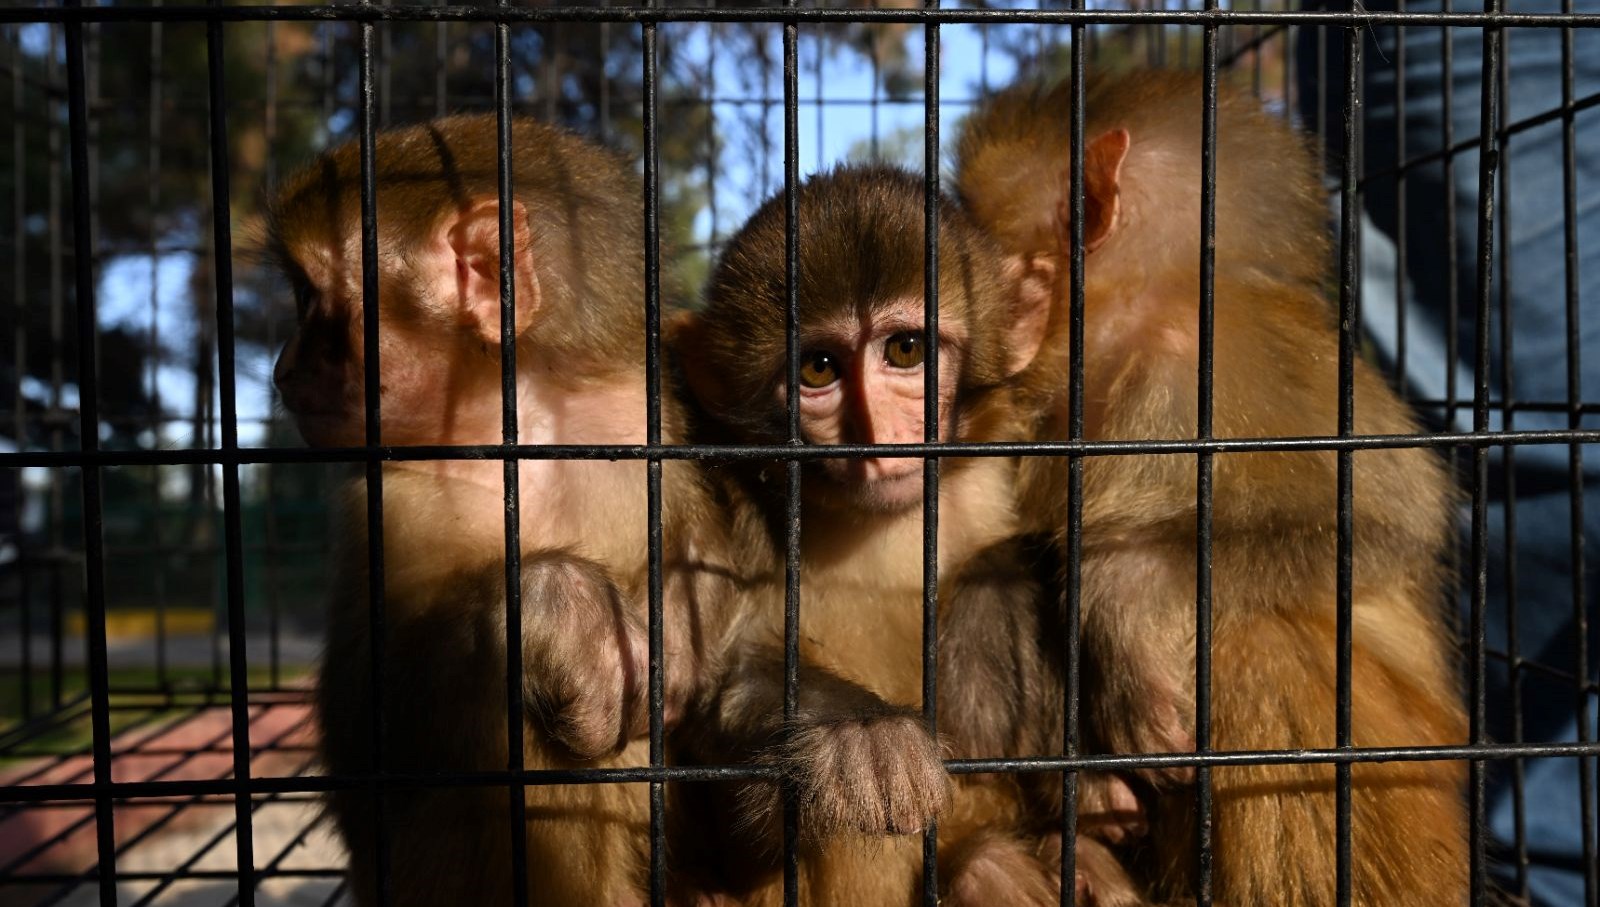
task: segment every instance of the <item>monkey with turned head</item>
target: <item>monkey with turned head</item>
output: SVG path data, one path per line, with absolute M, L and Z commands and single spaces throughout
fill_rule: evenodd
M 1151 73 L 1086 85 L 1083 210 L 1084 438 L 1111 441 L 1195 438 L 1198 423 L 1201 88 L 1199 76 Z M 1329 451 L 1222 453 L 1214 458 L 1211 569 L 1213 619 L 1210 746 L 1217 751 L 1331 747 L 1336 744 L 1336 455 Z M 1335 312 L 1323 292 L 1329 265 L 1326 213 L 1315 161 L 1305 142 L 1244 95 L 1223 88 L 1217 100 L 1213 435 L 1219 439 L 1337 434 L 1339 341 Z M 1081 628 L 1086 668 L 1083 702 L 1087 728 L 1104 752 L 1182 752 L 1194 748 L 1197 467 L 1192 454 L 1085 457 L 1082 484 Z M 1436 456 L 1420 447 L 1357 451 L 1353 453 L 1352 742 L 1357 747 L 1461 744 L 1467 733 L 1444 612 L 1445 552 L 1451 541 L 1452 482 Z M 960 140 L 957 189 L 973 215 L 1005 248 L 1019 299 L 1045 299 L 1051 322 L 1040 354 L 1019 379 L 1031 439 L 1066 440 L 1070 238 L 1068 87 L 1023 86 L 998 95 L 975 111 Z M 1213 890 L 1216 904 L 1321 907 L 1335 902 L 1335 771 L 1331 765 L 1279 764 L 1214 767 Z M 1462 765 L 1442 761 L 1352 765 L 1352 897 L 1356 905 L 1437 905 L 1464 900 L 1468 865 Z M 1181 902 L 1194 892 L 1196 827 L 1189 770 L 1147 771 L 1148 834 L 1126 854 L 1151 903 Z M 1374 369 L 1354 362 L 1354 427 L 1357 434 L 1414 434 L 1416 420 Z M 1059 514 L 1068 490 L 1064 460 L 1029 459 L 1019 481 L 1023 525 L 1065 537 Z M 1059 715 L 1059 695 L 1040 704 Z
M 390 462 L 382 468 L 382 639 L 371 639 L 365 481 L 351 482 L 316 698 L 323 761 L 335 776 L 501 771 L 508 765 L 506 514 L 501 460 Z M 522 444 L 641 444 L 646 436 L 642 251 L 642 220 L 638 179 L 626 159 L 554 128 L 520 119 L 512 124 L 512 249 L 517 441 Z M 383 133 L 375 140 L 381 442 L 387 446 L 497 444 L 502 440 L 500 208 L 494 118 L 474 115 Z M 523 764 L 529 769 L 647 765 L 645 700 L 646 476 L 642 461 L 519 460 Z M 300 325 L 276 365 L 276 382 L 306 441 L 318 446 L 364 445 L 362 269 L 358 148 L 352 144 L 331 151 L 284 184 L 270 209 L 269 242 L 295 291 Z M 390 905 L 507 904 L 512 893 L 511 812 L 504 786 L 420 785 L 374 793 L 359 786 L 330 793 L 328 808 L 350 852 L 350 886 L 358 904 L 372 904 L 385 884 Z M 647 791 L 638 784 L 531 785 L 524 789 L 527 884 L 532 903 L 543 905 L 643 905 L 648 834 Z M 662 483 L 666 710 L 670 722 L 682 708 L 727 620 L 718 579 L 722 522 L 687 464 L 666 463 Z M 662 438 L 679 437 L 679 412 L 671 398 L 662 401 Z M 378 856 L 381 836 L 388 851 L 386 879 Z

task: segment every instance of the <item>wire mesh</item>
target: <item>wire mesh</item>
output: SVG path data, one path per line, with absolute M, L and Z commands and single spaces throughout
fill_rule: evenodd
M 618 781 L 649 785 L 651 903 L 666 904 L 668 784 L 774 776 L 766 766 L 667 764 L 663 708 L 661 469 L 670 460 L 785 461 L 785 717 L 798 711 L 801 463 L 824 456 L 923 457 L 923 717 L 936 729 L 939 457 L 1066 457 L 1068 464 L 1064 736 L 1060 756 L 948 760 L 952 773 L 1062 772 L 1065 840 L 1073 839 L 1078 771 L 1195 765 L 1199 904 L 1211 903 L 1211 769 L 1248 764 L 1325 763 L 1337 767 L 1337 903 L 1351 903 L 1351 766 L 1377 761 L 1461 759 L 1470 767 L 1473 904 L 1491 900 L 1491 862 L 1509 864 L 1498 885 L 1530 899 L 1529 760 L 1574 762 L 1582 904 L 1597 905 L 1595 714 L 1584 445 L 1600 443 L 1600 403 L 1583 384 L 1582 213 L 1596 189 L 1582 185 L 1578 126 L 1600 94 L 1579 94 L 1576 68 L 1600 18 L 1567 0 L 1551 11 L 1487 0 L 1481 12 L 1440 8 L 1235 4 L 1002 8 L 985 5 L 731 6 L 456 6 L 362 1 L 348 5 L 86 5 L 0 8 L 11 88 L 12 445 L 0 455 L 9 482 L 2 610 L 14 615 L 13 709 L 0 733 L 0 903 L 340 903 L 343 854 L 314 807 L 326 790 L 368 788 L 381 817 L 385 790 L 458 785 L 505 787 L 513 836 L 524 828 L 524 785 Z M 334 463 L 365 468 L 374 695 L 384 639 L 383 464 L 446 459 L 503 460 L 507 590 L 520 588 L 519 460 L 638 459 L 648 464 L 650 764 L 633 769 L 527 769 L 520 657 L 508 661 L 505 771 L 422 775 L 385 770 L 381 703 L 372 712 L 373 774 L 320 773 L 306 720 L 315 610 L 284 607 L 320 593 L 327 518 L 314 504 Z M 1193 65 L 1203 72 L 1201 231 L 1215 236 L 1218 80 L 1241 80 L 1337 151 L 1340 402 L 1337 433 L 1323 437 L 1220 439 L 1212 433 L 1214 262 L 1202 243 L 1197 436 L 1103 442 L 1083 438 L 1083 77 L 1101 62 Z M 926 332 L 937 332 L 939 161 L 958 116 L 1009 75 L 1049 71 L 1064 48 L 1072 77 L 1070 434 L 1064 442 L 938 442 L 938 344 L 927 341 L 925 444 L 803 447 L 799 418 L 798 183 L 839 156 L 896 157 L 925 174 Z M 530 113 L 633 145 L 642 158 L 648 423 L 644 445 L 529 445 L 518 442 L 512 267 L 501 268 L 502 444 L 390 447 L 381 436 L 374 133 L 383 126 L 464 109 L 492 109 L 499 116 L 501 261 L 511 259 L 511 116 Z M 1309 449 L 1337 453 L 1338 729 L 1334 746 L 1286 751 L 1222 752 L 1211 747 L 1211 656 L 1212 478 L 1218 456 Z M 1182 754 L 1083 754 L 1079 724 L 1077 610 L 1086 458 L 1192 454 L 1196 470 L 1196 751 Z M 1470 501 L 1464 576 L 1471 737 L 1452 747 L 1352 746 L 1352 458 L 1358 451 L 1428 446 L 1459 458 Z M 259 367 L 281 335 L 270 278 L 248 263 L 235 278 L 236 230 L 285 156 L 352 138 L 360 143 L 366 446 L 310 450 L 292 446 Z M 780 191 L 787 211 L 788 444 L 662 444 L 660 367 L 662 303 L 682 294 L 755 201 Z M 1397 386 L 1435 428 L 1417 436 L 1356 433 L 1352 368 L 1363 352 L 1364 205 L 1387 195 L 1396 210 L 1395 272 L 1409 274 L 1410 181 L 1437 168 L 1450 188 L 1458 166 L 1477 168 L 1476 196 L 1437 198 L 1446 237 L 1457 236 L 1458 204 L 1474 204 L 1471 299 L 1462 290 L 1455 242 L 1445 241 L 1446 346 L 1436 388 L 1405 383 L 1419 344 L 1405 279 L 1394 280 L 1393 362 Z M 1564 393 L 1523 399 L 1513 346 L 1512 147 L 1548 127 L 1561 131 Z M 1526 656 L 1520 632 L 1517 452 L 1564 449 L 1569 515 L 1564 566 L 1572 583 L 1569 658 L 1560 664 Z M 1479 134 L 1457 139 L 1455 81 L 1444 77 L 1437 137 L 1408 124 L 1410 38 L 1436 35 L 1444 74 L 1454 72 L 1457 40 L 1481 31 Z M 1550 30 L 1560 34 L 1559 101 L 1531 112 L 1512 107 L 1511 41 Z M 1374 55 L 1393 63 L 1393 151 L 1363 135 L 1363 108 Z M 1524 700 L 1552 688 L 1572 695 L 1573 739 L 1525 738 Z M 798 804 L 786 789 L 784 897 L 799 901 Z M 937 828 L 924 834 L 924 902 L 938 902 Z M 537 903 L 519 838 L 514 840 L 514 902 Z M 1490 645 L 1491 578 L 1507 598 L 1503 645 Z M 1509 835 L 1494 816 L 1491 787 L 1503 774 L 1512 804 Z M 520 652 L 521 600 L 508 591 L 507 651 Z M 867 74 L 842 91 L 830 83 L 844 53 Z M 492 34 L 493 67 L 470 58 L 469 35 Z M 1491 564 L 1492 508 L 1501 507 L 1502 566 Z M 1490 696 L 1491 662 L 1506 673 L 1507 702 Z M 1474 368 L 1457 376 L 1461 338 L 1470 337 Z M 142 581 L 147 609 L 115 607 Z M 1316 70 L 1309 96 L 1292 87 L 1301 68 Z M 801 73 L 810 52 L 815 92 L 806 98 Z M 1073 877 L 1073 847 L 1062 848 L 1062 877 Z M 149 624 L 127 643 L 120 622 Z M 379 879 L 389 878 L 379 820 Z M 977 63 L 952 67 L 952 45 Z

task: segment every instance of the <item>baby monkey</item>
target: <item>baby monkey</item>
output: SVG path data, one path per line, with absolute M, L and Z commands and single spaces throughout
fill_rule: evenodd
M 371 638 L 365 481 L 351 483 L 316 700 L 323 760 L 337 776 L 505 770 L 509 759 L 504 467 L 498 459 L 387 463 L 382 470 L 382 638 Z M 641 191 L 629 161 L 555 128 L 520 119 L 512 125 L 512 249 L 517 439 L 520 444 L 639 444 L 646 432 Z M 376 139 L 379 394 L 384 445 L 498 444 L 502 440 L 500 211 L 494 117 L 457 117 L 381 134 Z M 643 462 L 524 460 L 517 463 L 520 486 L 522 700 L 527 712 L 522 759 L 528 769 L 647 764 L 645 690 L 646 479 Z M 295 291 L 299 325 L 277 363 L 275 381 L 307 442 L 320 447 L 365 444 L 359 149 L 352 143 L 329 152 L 286 182 L 270 208 L 269 242 Z M 387 790 L 380 801 L 363 786 L 334 790 L 327 806 L 350 851 L 350 883 L 357 903 L 374 904 L 381 884 L 391 905 L 508 904 L 512 893 L 511 813 L 504 787 L 423 785 Z M 648 825 L 647 790 L 641 785 L 526 786 L 526 880 L 531 903 L 553 907 L 643 905 Z M 691 467 L 668 463 L 663 474 L 666 708 L 673 721 L 721 633 L 720 522 Z M 671 399 L 663 400 L 663 438 L 679 437 L 680 413 Z
M 1015 833 L 1023 818 L 1020 792 L 1009 777 L 968 776 L 952 786 L 921 715 L 923 618 L 923 459 L 868 456 L 805 460 L 801 480 L 800 708 L 793 725 L 783 723 L 782 642 L 786 480 L 782 464 L 735 462 L 713 469 L 716 495 L 730 510 L 746 602 L 725 675 L 687 717 L 678 744 L 689 759 L 753 758 L 789 767 L 799 797 L 804 841 L 800 879 L 807 903 L 906 906 L 919 901 L 921 845 L 916 839 L 848 837 L 849 832 L 883 835 L 918 831 L 938 816 L 943 902 L 972 905 L 1039 905 L 1059 903 L 1057 869 Z M 924 182 L 920 176 L 887 167 L 845 167 L 809 179 L 799 187 L 799 432 L 808 445 L 918 443 L 926 440 L 924 391 L 929 353 L 937 349 L 937 432 L 941 442 L 1015 439 L 1025 423 L 1009 381 L 1033 362 L 1049 320 L 1047 299 L 1015 296 L 1001 251 L 948 199 L 938 209 L 938 331 L 925 324 Z M 1030 625 L 1040 587 L 1011 542 L 1018 528 L 1013 459 L 987 457 L 940 460 L 938 540 L 941 703 L 977 673 L 1001 677 L 1009 696 L 980 727 L 940 726 L 960 755 L 1017 755 L 1015 705 L 1045 695 L 1040 634 L 1026 630 L 997 633 L 989 621 Z M 698 407 L 693 434 L 708 443 L 780 443 L 787 440 L 785 211 L 781 197 L 767 201 L 729 243 L 711 279 L 704 311 L 680 323 L 672 346 Z M 778 904 L 775 785 L 751 784 L 735 789 L 701 787 L 700 823 L 684 832 L 683 850 L 703 842 L 702 871 L 742 904 Z M 1126 884 L 1109 858 L 1107 877 L 1077 879 L 1081 891 Z M 759 833 L 725 838 L 706 832 L 731 826 Z
M 1085 85 L 1084 212 L 1084 437 L 1107 440 L 1194 438 L 1198 423 L 1201 83 L 1198 76 L 1152 73 Z M 1221 454 L 1214 457 L 1211 574 L 1213 616 L 1210 745 L 1217 751 L 1333 747 L 1336 742 L 1336 454 L 1323 451 Z M 1217 101 L 1213 433 L 1218 438 L 1334 435 L 1338 431 L 1339 339 L 1334 309 L 1323 294 L 1329 262 L 1324 196 L 1309 146 L 1247 96 L 1223 88 Z M 1196 460 L 1192 455 L 1143 455 L 1083 460 L 1081 607 L 1087 729 L 1108 752 L 1183 752 L 1195 745 Z M 1452 482 L 1436 456 L 1418 447 L 1353 453 L 1352 727 L 1355 746 L 1447 745 L 1463 742 L 1467 733 L 1444 612 L 1444 556 L 1451 539 Z M 1050 325 L 1042 352 L 1020 379 L 1030 438 L 1066 439 L 1071 206 L 1067 179 L 1069 86 L 1014 88 L 975 111 L 961 138 L 957 177 L 960 196 L 1006 249 L 1020 299 L 1048 299 Z M 1335 903 L 1335 771 L 1330 765 L 1282 764 L 1214 768 L 1213 897 L 1220 906 L 1322 907 Z M 1421 907 L 1464 902 L 1468 862 L 1462 765 L 1421 761 L 1352 766 L 1352 903 L 1369 907 Z M 1183 902 L 1196 890 L 1195 816 L 1187 769 L 1144 773 L 1151 790 L 1148 834 L 1127 855 L 1151 903 Z M 1354 364 L 1354 429 L 1357 434 L 1413 434 L 1416 420 L 1375 370 L 1359 359 Z M 1025 525 L 1065 537 L 1059 514 L 1068 494 L 1064 460 L 1029 460 L 1019 485 Z M 1059 715 L 1058 694 L 1040 704 Z

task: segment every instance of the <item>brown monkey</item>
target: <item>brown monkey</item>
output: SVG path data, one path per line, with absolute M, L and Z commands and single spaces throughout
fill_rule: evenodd
M 1085 210 L 1085 436 L 1091 439 L 1191 438 L 1197 423 L 1201 86 L 1198 77 L 1155 73 L 1086 85 Z M 1323 293 L 1329 248 L 1317 168 L 1305 142 L 1243 95 L 1222 90 L 1217 109 L 1214 433 L 1219 438 L 1326 435 L 1336 433 L 1338 341 L 1335 313 Z M 1335 745 L 1335 455 L 1329 452 L 1219 454 L 1214 460 L 1212 747 L 1221 752 Z M 1193 747 L 1196 464 L 1192 455 L 1087 458 L 1083 478 L 1082 631 L 1087 664 L 1085 719 L 1108 752 L 1179 752 Z M 1353 742 L 1358 746 L 1459 744 L 1466 731 L 1444 614 L 1444 553 L 1451 540 L 1451 482 L 1437 458 L 1422 449 L 1354 453 Z M 959 194 L 1011 255 L 1021 298 L 1048 297 L 1054 314 L 1044 350 L 1022 379 L 1036 439 L 1066 438 L 1068 245 L 1068 87 L 1012 89 L 975 112 L 960 141 Z M 1334 770 L 1325 764 L 1214 768 L 1214 895 L 1218 905 L 1326 905 L 1335 902 Z M 1361 906 L 1460 904 L 1468 877 L 1462 766 L 1446 761 L 1353 766 L 1353 901 Z M 1146 842 L 1132 855 L 1154 902 L 1183 900 L 1194 891 L 1193 795 L 1180 772 L 1157 773 Z M 1417 430 L 1413 416 L 1365 362 L 1355 362 L 1355 432 L 1402 435 Z M 1055 532 L 1067 489 L 1063 461 L 1025 463 L 1019 492 L 1036 527 Z
M 400 773 L 501 770 L 508 764 L 503 463 L 459 459 L 386 464 L 383 475 L 384 634 L 378 693 L 373 689 L 363 480 L 354 481 L 317 696 L 323 757 L 335 775 L 359 775 L 375 769 L 373 711 L 381 701 L 381 768 Z M 512 131 L 517 420 L 520 443 L 642 444 L 646 433 L 641 192 L 628 161 L 554 128 L 519 119 Z M 501 439 L 500 266 L 495 119 L 457 117 L 379 135 L 376 143 L 382 440 L 387 445 L 498 443 Z M 522 695 L 530 718 L 522 757 L 528 768 L 645 765 L 645 669 L 646 485 L 643 462 L 520 461 Z M 364 444 L 359 165 L 354 144 L 333 150 L 287 182 L 271 207 L 270 242 L 295 288 L 300 326 L 276 365 L 276 383 L 308 442 L 328 447 Z M 378 805 L 368 790 L 335 790 L 328 806 L 350 850 L 351 886 L 359 903 L 372 903 L 378 882 L 376 810 L 381 804 L 392 904 L 507 904 L 512 884 L 510 808 L 504 788 L 482 786 L 391 789 Z M 637 784 L 527 787 L 526 846 L 530 902 L 541 905 L 641 905 L 647 837 L 646 790 Z M 676 713 L 700 667 L 701 640 L 715 640 L 720 611 L 705 567 L 719 554 L 718 522 L 691 469 L 669 463 L 662 480 L 668 713 Z M 678 437 L 679 415 L 671 399 L 663 401 L 663 438 Z
M 679 738 L 689 759 L 748 756 L 786 766 L 798 789 L 804 845 L 801 882 L 810 904 L 909 905 L 917 899 L 920 841 L 904 838 L 839 838 L 847 833 L 913 833 L 939 813 L 942 874 L 951 904 L 1047 904 L 1060 899 L 1053 869 L 1008 831 L 1021 819 L 1019 794 L 1009 778 L 965 778 L 941 813 L 948 783 L 937 745 L 921 720 L 923 462 L 917 457 L 808 460 L 802 472 L 800 707 L 795 725 L 783 727 L 781 657 L 785 471 L 781 464 L 737 463 L 717 469 L 751 596 L 724 681 L 693 710 Z M 1029 364 L 1045 332 L 1046 300 L 1012 296 L 999 252 L 955 205 L 946 201 L 939 216 L 939 333 L 927 338 L 924 320 L 924 189 L 921 177 L 897 169 L 845 167 L 799 186 L 800 428 L 807 444 L 923 442 L 925 343 L 939 346 L 939 439 L 977 441 L 1015 437 L 1020 430 L 1008 380 Z M 673 348 L 702 411 L 697 433 L 710 443 L 786 440 L 784 207 L 780 198 L 767 201 L 730 242 L 710 281 L 705 310 L 676 331 Z M 1012 492 L 1016 463 L 1004 458 L 942 459 L 940 488 L 941 623 L 979 627 L 987 615 L 1002 622 L 1027 613 L 1040 593 L 1026 565 L 1008 546 L 1017 526 Z M 776 902 L 776 787 L 751 783 L 734 792 L 712 790 L 711 818 L 692 829 L 709 846 L 699 859 L 731 895 L 753 905 Z M 941 695 L 957 695 L 967 669 L 991 671 L 1042 696 L 1042 662 L 1007 635 L 998 655 L 973 655 L 958 632 L 941 667 Z M 1016 721 L 1000 714 L 971 729 L 949 728 L 961 754 L 1010 745 Z M 725 827 L 730 811 L 757 834 L 707 839 L 705 828 Z M 1013 672 L 993 660 L 1014 657 Z

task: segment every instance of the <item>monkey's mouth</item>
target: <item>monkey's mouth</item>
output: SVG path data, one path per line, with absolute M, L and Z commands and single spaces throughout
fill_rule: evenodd
M 347 412 L 329 409 L 291 411 L 297 430 L 310 447 L 334 447 L 361 446 L 364 442 L 363 426 Z
M 874 512 L 892 512 L 904 510 L 920 502 L 923 488 L 922 460 L 915 458 L 876 458 L 872 459 L 854 459 L 822 460 L 821 464 L 835 495 L 847 506 Z

